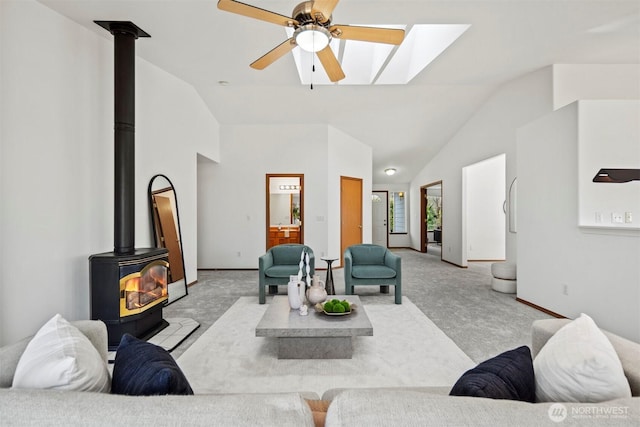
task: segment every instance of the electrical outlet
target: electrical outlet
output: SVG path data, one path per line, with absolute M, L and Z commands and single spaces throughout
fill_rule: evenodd
M 611 216 L 611 222 L 616 224 L 623 223 L 623 216 L 619 213 L 612 213 Z
M 567 284 L 563 284 L 562 287 L 562 291 L 563 295 L 569 296 L 568 295 L 568 286 Z
M 603 219 L 602 217 L 602 213 L 600 212 L 596 212 L 595 215 L 595 222 L 598 223 L 602 223 Z
M 632 223 L 633 221 L 632 216 L 632 212 L 625 212 L 625 218 L 624 216 L 625 223 Z
M 238 251 L 237 253 L 237 257 L 241 257 L 241 251 Z

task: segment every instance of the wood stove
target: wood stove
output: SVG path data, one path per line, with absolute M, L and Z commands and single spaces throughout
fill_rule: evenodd
M 135 139 L 135 42 L 138 37 L 150 37 L 147 33 L 129 21 L 94 21 L 114 36 L 114 192 L 114 251 L 90 256 L 91 319 L 101 320 L 107 325 L 109 350 L 116 349 L 123 334 L 128 333 L 144 340 L 169 325 L 162 317 L 162 308 L 167 302 L 168 251 L 163 248 L 136 249 L 134 244 L 135 232 Z

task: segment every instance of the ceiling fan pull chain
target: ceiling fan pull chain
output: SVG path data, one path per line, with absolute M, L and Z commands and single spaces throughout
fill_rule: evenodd
M 312 72 L 311 77 L 310 90 L 313 90 L 313 73 L 315 73 L 315 55 L 313 55 L 312 58 Z

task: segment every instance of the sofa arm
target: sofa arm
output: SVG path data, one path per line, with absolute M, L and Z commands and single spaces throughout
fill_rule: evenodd
M 353 266 L 353 259 L 351 251 L 347 248 L 344 253 L 344 263 L 345 281 L 347 277 L 351 278 L 351 273 Z
M 398 255 L 388 250 L 387 250 L 385 254 L 384 260 L 385 266 L 386 266 L 392 269 L 398 273 L 400 273 L 401 269 L 401 257 Z
M 347 248 L 344 253 L 344 270 L 345 292 L 346 295 L 353 295 L 352 274 L 353 260 L 351 251 Z
M 106 324 L 99 320 L 81 320 L 69 322 L 74 326 L 78 328 L 90 341 L 97 350 L 103 360 L 108 364 L 108 334 Z
M 259 260 L 259 270 L 261 278 L 264 274 L 264 271 L 268 268 L 272 266 L 273 266 L 273 256 L 271 252 L 272 251 L 267 251 L 266 253 L 259 257 L 258 262 Z

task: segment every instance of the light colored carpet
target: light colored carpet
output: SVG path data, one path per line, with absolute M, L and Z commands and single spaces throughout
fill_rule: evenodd
M 268 306 L 257 304 L 257 297 L 242 297 L 178 358 L 177 362 L 189 381 L 195 393 L 287 392 L 294 391 L 310 391 L 320 395 L 330 388 L 351 387 L 433 386 L 452 386 L 465 371 L 475 366 L 474 362 L 405 296 L 402 305 L 374 304 L 364 305 L 374 329 L 374 337 L 355 337 L 353 359 L 309 360 L 277 360 L 277 343 L 274 338 L 255 337 L 255 328 Z

